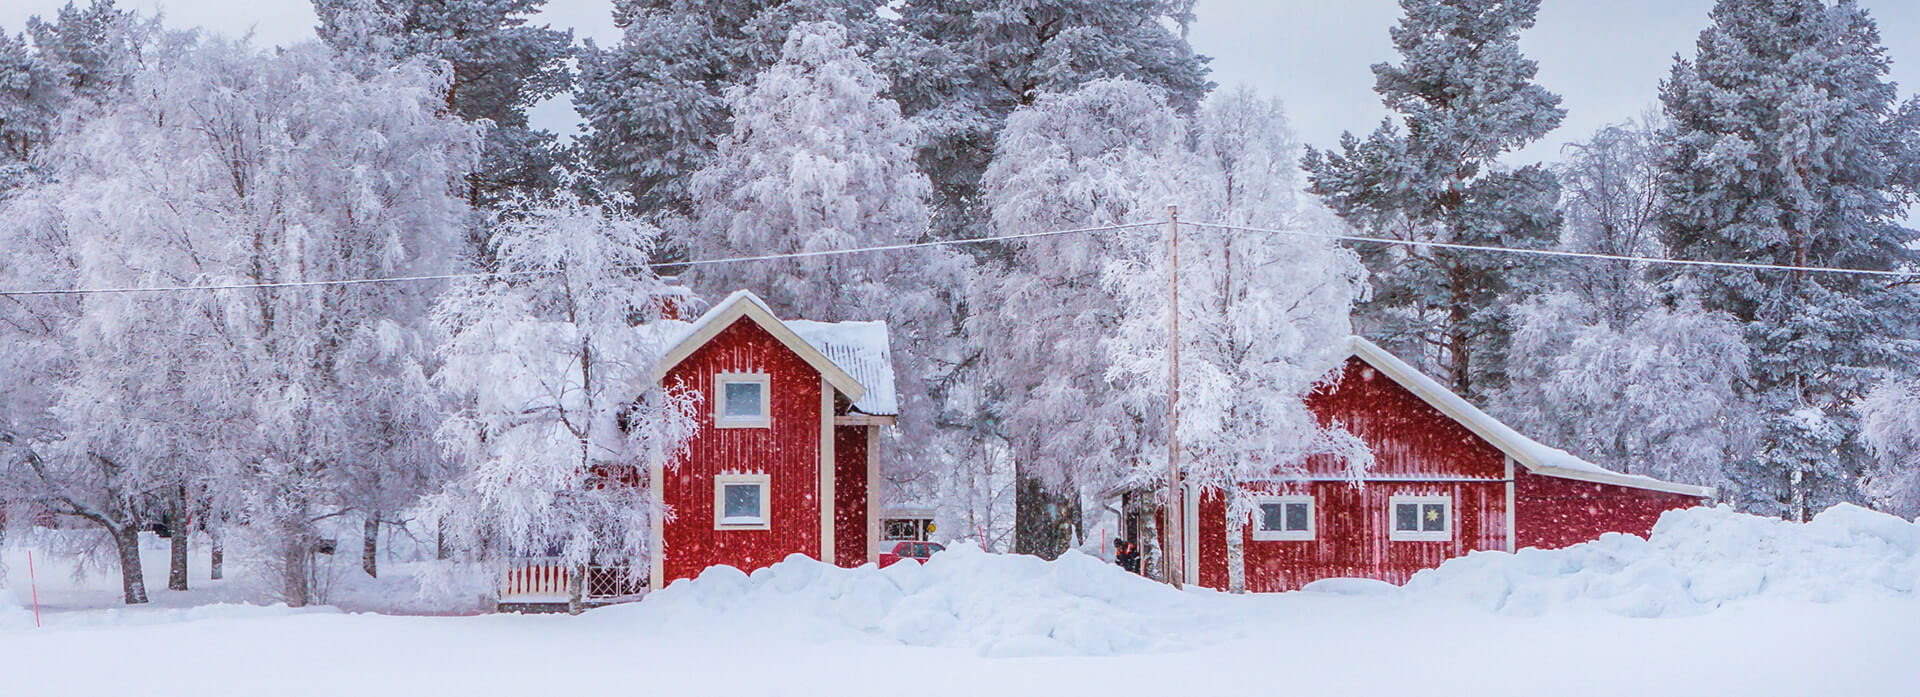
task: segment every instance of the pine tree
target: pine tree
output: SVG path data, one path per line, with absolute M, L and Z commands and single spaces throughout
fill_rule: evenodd
M 1375 237 L 1511 247 L 1549 246 L 1556 225 L 1554 177 L 1539 165 L 1510 169 L 1497 159 L 1542 137 L 1564 118 L 1558 97 L 1533 81 L 1538 66 L 1519 52 L 1519 33 L 1533 25 L 1540 0 L 1401 0 L 1404 17 L 1390 32 L 1401 62 L 1374 64 L 1375 90 L 1398 119 L 1385 121 L 1365 139 L 1344 133 L 1338 151 L 1310 150 L 1306 161 L 1313 188 L 1337 214 Z M 1373 280 L 1372 300 L 1361 307 L 1360 328 L 1449 380 L 1454 391 L 1477 400 L 1502 381 L 1501 351 L 1508 328 L 1503 306 L 1520 274 L 1509 257 L 1402 245 L 1360 245 Z
M 1865 10 L 1849 0 L 1723 0 L 1716 5 L 1693 58 L 1679 60 L 1661 88 L 1668 125 L 1662 135 L 1666 246 L 1678 257 L 1785 265 L 1880 269 L 1904 268 L 1914 260 L 1915 232 L 1898 223 L 1917 188 L 1912 144 L 1920 141 L 1920 103 L 1896 107 L 1896 86 L 1887 80 L 1889 61 L 1874 22 Z M 1734 464 L 1732 499 L 1748 509 L 1802 520 L 1835 501 L 1862 501 L 1858 480 L 1866 461 L 1851 406 L 1877 380 L 1911 370 L 1916 306 L 1912 291 L 1882 278 L 1857 275 L 1747 270 L 1683 269 L 1676 274 L 1698 289 L 1704 307 L 1730 314 L 1743 324 L 1751 355 L 1750 394 L 1765 418 L 1762 446 L 1755 456 Z

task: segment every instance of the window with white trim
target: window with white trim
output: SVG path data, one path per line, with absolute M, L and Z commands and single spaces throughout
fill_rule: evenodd
M 1315 514 L 1312 496 L 1304 495 L 1264 496 L 1256 498 L 1255 518 L 1252 539 L 1263 541 L 1312 540 L 1315 534 Z
M 770 427 L 770 377 L 763 373 L 722 373 L 715 376 L 714 385 L 715 425 L 720 428 L 759 428 Z
M 1446 495 L 1421 495 L 1417 496 L 1392 496 L 1389 501 L 1389 515 L 1390 539 L 1396 541 L 1445 541 L 1453 539 L 1453 518 L 1451 497 Z
M 770 476 L 765 474 L 729 474 L 716 476 L 714 509 L 715 519 L 715 529 L 736 530 L 770 530 Z

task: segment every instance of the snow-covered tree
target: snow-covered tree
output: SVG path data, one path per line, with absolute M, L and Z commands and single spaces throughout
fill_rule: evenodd
M 971 303 L 994 310 L 969 317 L 968 330 L 982 352 L 987 388 L 986 406 L 996 433 L 1010 447 L 1018 476 L 1016 552 L 1054 556 L 1066 550 L 1079 526 L 1079 487 L 1109 480 L 1139 457 L 1139 421 L 1125 409 L 1107 376 L 1111 367 L 1104 341 L 1113 334 L 1122 315 L 1118 300 L 1101 279 L 1110 266 L 1141 246 L 1112 231 L 1036 238 L 1008 244 L 1003 260 L 987 263 Z M 1046 96 L 1011 116 L 983 181 L 995 233 L 1005 235 L 1162 220 L 1177 173 L 1166 164 L 1179 162 L 1187 127 L 1159 90 L 1143 83 L 1117 79 L 1094 81 L 1071 93 Z
M 879 12 L 880 0 L 615 0 L 612 17 L 624 34 L 619 44 L 603 49 L 589 43 L 581 55 L 581 76 L 574 100 L 587 128 L 580 141 L 581 154 L 607 184 L 630 195 L 643 210 L 687 213 L 692 205 L 688 176 L 707 161 L 730 128 L 729 90 L 752 82 L 759 73 L 779 61 L 793 28 L 809 22 L 833 22 L 847 31 L 851 45 L 881 44 L 892 26 Z
M 1920 102 L 1897 107 L 1895 85 L 1887 79 L 1890 62 L 1871 16 L 1856 3 L 1814 0 L 1721 0 L 1697 43 L 1698 55 L 1678 61 L 1661 87 L 1668 126 L 1663 131 L 1664 243 L 1676 257 L 1771 264 L 1886 270 L 1911 265 L 1916 232 L 1900 224 L 1917 184 L 1913 144 L 1920 141 Z M 1910 371 L 1916 350 L 1913 327 L 1920 314 L 1912 289 L 1890 279 L 1851 274 L 1686 268 L 1674 272 L 1696 289 L 1704 308 L 1730 314 L 1743 324 L 1749 349 L 1752 398 L 1767 422 L 1758 453 L 1734 465 L 1730 499 L 1751 510 L 1802 519 L 1837 501 L 1861 501 L 1858 481 L 1866 460 L 1852 406 L 1878 381 Z
M 1184 482 L 1228 497 L 1229 530 L 1240 531 L 1254 510 L 1243 484 L 1299 475 L 1311 455 L 1331 455 L 1357 476 L 1372 460 L 1364 444 L 1338 428 L 1325 429 L 1307 409 L 1303 398 L 1343 357 L 1353 303 L 1365 289 L 1365 272 L 1355 255 L 1320 238 L 1188 225 L 1179 243 L 1180 402 L 1177 434 Z M 1280 104 L 1242 88 L 1217 94 L 1196 114 L 1194 133 L 1196 148 L 1155 164 L 1163 170 L 1178 172 L 1171 200 L 1180 201 L 1183 218 L 1261 228 L 1315 231 L 1298 190 L 1298 149 Z M 1123 405 L 1141 424 L 1140 456 L 1115 475 L 1137 485 L 1165 487 L 1168 454 L 1171 249 L 1161 227 L 1121 234 L 1132 252 L 1108 265 L 1104 279 L 1119 301 L 1120 321 L 1106 342 L 1110 378 Z M 1229 534 L 1229 556 L 1238 555 L 1238 534 Z
M 1320 239 L 1189 225 L 1180 240 L 1181 407 L 1179 437 L 1187 480 L 1200 487 L 1234 493 L 1242 482 L 1296 473 L 1307 455 L 1337 452 L 1362 470 L 1371 458 L 1353 439 L 1323 429 L 1306 409 L 1303 396 L 1343 358 L 1352 305 L 1364 288 L 1365 272 L 1355 255 Z M 1305 219 L 1298 195 L 1298 150 L 1281 105 L 1244 88 L 1218 94 L 1197 114 L 1197 151 L 1161 166 L 1184 169 L 1174 199 L 1187 204 L 1181 213 L 1194 219 L 1270 229 L 1297 229 Z M 1125 388 L 1124 402 L 1142 419 L 1151 445 L 1131 476 L 1151 481 L 1164 475 L 1168 365 L 1170 260 L 1162 229 L 1150 229 L 1128 236 L 1146 244 L 1136 254 L 1111 264 L 1105 278 L 1120 300 L 1121 322 L 1106 346 L 1112 363 L 1108 374 Z
M 449 337 L 435 382 L 452 400 L 453 409 L 436 436 L 461 461 L 458 475 L 425 505 L 422 521 L 473 560 L 556 554 L 572 564 L 628 565 L 634 575 L 643 574 L 650 556 L 649 520 L 672 512 L 652 510 L 646 472 L 668 463 L 695 428 L 692 396 L 654 381 L 653 370 L 684 323 L 664 321 L 686 297 L 647 269 L 660 231 L 629 216 L 585 203 L 564 188 L 547 199 L 517 198 L 500 216 L 493 239 L 500 277 L 458 284 L 441 299 L 434 312 L 435 323 Z
M 845 30 L 833 23 L 810 23 L 796 26 L 780 61 L 729 95 L 734 127 L 708 165 L 692 177 L 698 228 L 688 243 L 694 259 L 824 251 L 921 241 L 927 234 L 927 181 L 913 166 L 912 132 L 900 117 L 897 105 L 882 95 L 888 85 L 849 44 Z M 718 294 L 745 287 L 763 295 L 783 315 L 828 321 L 872 318 L 894 290 L 886 285 L 911 270 L 926 270 L 926 260 L 917 253 L 821 257 L 692 268 L 692 273 L 707 290 Z
M 1173 106 L 1191 112 L 1210 88 L 1205 58 L 1195 54 L 1183 33 L 1192 16 L 1192 0 L 907 0 L 896 7 L 903 34 L 882 49 L 878 60 L 894 78 L 894 94 L 923 133 L 921 163 L 936 187 L 936 232 L 944 238 L 980 236 L 991 223 L 981 178 L 997 152 L 996 141 L 1013 110 L 1032 105 L 1044 95 L 1071 92 L 1092 81 L 1119 77 L 1158 87 Z
M 1723 483 L 1726 464 L 1750 451 L 1755 422 L 1742 392 L 1748 373 L 1746 344 L 1731 316 L 1703 309 L 1684 284 L 1657 284 L 1647 262 L 1581 259 L 1543 264 L 1548 282 L 1539 294 L 1513 308 L 1514 327 L 1507 364 L 1508 385 L 1491 399 L 1491 408 L 1516 427 L 1551 444 L 1621 471 L 1707 485 Z M 1559 169 L 1564 219 L 1562 250 L 1629 257 L 1661 257 L 1659 216 L 1663 208 L 1654 126 L 1645 121 L 1606 127 L 1572 149 L 1572 155 Z
M 735 126 L 706 167 L 693 176 L 696 228 L 687 244 L 695 258 L 721 258 L 915 243 L 928 239 L 927 181 L 914 163 L 915 132 L 901 119 L 897 105 L 884 95 L 888 83 L 867 64 L 840 25 L 824 22 L 796 25 L 780 61 L 729 95 Z M 890 323 L 902 410 L 899 437 L 887 441 L 886 476 L 898 487 L 925 478 L 953 463 L 952 454 L 969 436 L 947 412 L 960 363 L 966 352 L 957 312 L 970 269 L 969 258 L 946 248 L 934 248 L 695 267 L 689 272 L 711 296 L 746 287 L 760 294 L 784 316 L 827 321 L 880 319 Z
M 79 285 L 108 287 L 210 284 L 277 284 L 236 290 L 90 294 L 81 301 L 67 340 L 74 361 L 63 382 L 58 442 L 71 475 L 43 481 L 56 489 L 92 481 L 100 498 L 125 497 L 117 486 L 205 484 L 206 495 L 244 521 L 262 567 L 276 571 L 284 600 L 299 605 L 312 600 L 308 567 L 319 521 L 341 513 L 344 464 L 364 443 L 348 430 L 368 386 L 354 359 L 384 324 L 413 325 L 423 316 L 432 286 L 418 283 L 307 284 L 445 270 L 467 210 L 457 191 L 472 164 L 478 133 L 444 114 L 444 77 L 415 62 L 361 76 L 315 44 L 267 54 L 243 44 L 174 35 L 131 77 L 131 94 L 56 144 L 53 181 L 30 195 L 43 202 Z
M 1364 139 L 1344 133 L 1337 151 L 1310 150 L 1306 161 L 1315 193 L 1348 222 L 1375 237 L 1511 247 L 1546 247 L 1554 240 L 1556 186 L 1552 174 L 1537 165 L 1511 169 L 1498 159 L 1544 136 L 1564 118 L 1558 97 L 1533 81 L 1538 66 L 1520 53 L 1519 33 L 1533 25 L 1540 0 L 1401 0 L 1403 18 L 1390 32 L 1401 60 L 1373 65 L 1376 89 L 1393 115 Z M 1502 381 L 1501 345 L 1507 332 L 1504 301 L 1520 273 L 1512 258 L 1485 253 L 1369 243 L 1358 247 L 1372 274 L 1373 292 L 1357 318 L 1363 332 L 1389 345 L 1423 369 L 1445 376 L 1455 391 L 1475 400 Z
M 573 80 L 566 63 L 574 51 L 570 32 L 530 23 L 530 18 L 542 10 L 547 0 L 313 0 L 320 37 L 335 49 L 387 62 L 397 62 L 419 57 L 446 62 L 452 76 L 445 102 L 457 115 L 471 122 L 489 122 L 480 164 L 472 178 L 471 203 L 487 206 L 514 190 L 545 190 L 557 184 L 549 173 L 561 160 L 554 134 L 530 126 L 528 112 L 535 104 L 568 91 Z
M 1913 380 L 1896 380 L 1883 383 L 1873 388 L 1858 406 L 1862 421 L 1860 435 L 1877 459 L 1867 469 L 1863 489 L 1875 507 L 1903 517 L 1920 516 L 1920 388 Z

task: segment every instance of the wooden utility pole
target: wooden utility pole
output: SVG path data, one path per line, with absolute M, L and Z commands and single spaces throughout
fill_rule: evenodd
M 1166 512 L 1166 523 L 1163 527 L 1167 539 L 1165 559 L 1168 584 L 1180 589 L 1184 582 L 1185 554 L 1184 507 L 1179 460 L 1179 354 L 1180 344 L 1179 321 L 1179 258 L 1178 253 L 1179 235 L 1177 206 L 1168 205 L 1168 224 L 1170 275 L 1169 311 L 1170 319 L 1169 358 L 1169 413 L 1167 427 L 1169 478 Z

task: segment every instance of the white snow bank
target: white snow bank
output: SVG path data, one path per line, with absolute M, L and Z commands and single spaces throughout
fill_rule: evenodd
M 988 656 L 1103 655 L 1161 651 L 1187 647 L 1179 637 L 1199 633 L 1168 630 L 1222 620 L 1206 594 L 1182 593 L 1076 551 L 1050 563 L 1031 556 L 989 554 L 966 542 L 933 556 L 925 565 L 903 563 L 884 568 L 841 569 L 798 555 L 747 576 L 732 567 L 713 567 L 694 580 L 681 580 L 635 604 L 596 611 L 589 615 L 680 626 L 704 625 L 726 631 L 758 633 L 776 625 L 788 630 L 810 623 L 823 639 L 864 635 L 912 646 L 965 648 Z
M 0 630 L 23 628 L 32 626 L 32 612 L 22 604 L 12 590 L 0 585 Z
M 1441 597 L 1508 614 L 1539 615 L 1563 606 L 1592 608 L 1635 618 L 1695 614 L 1730 603 L 1758 599 L 1788 599 L 1826 603 L 1855 597 L 1912 596 L 1920 582 L 1920 524 L 1843 503 L 1802 524 L 1738 513 L 1726 508 L 1691 508 L 1664 513 L 1649 539 L 1611 533 L 1595 541 L 1557 550 L 1526 549 L 1516 553 L 1476 552 L 1414 575 L 1401 592 L 1410 601 Z

